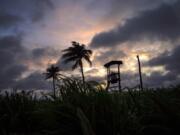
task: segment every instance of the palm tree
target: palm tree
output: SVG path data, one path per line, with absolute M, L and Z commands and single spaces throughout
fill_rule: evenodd
M 57 78 L 58 74 L 60 70 L 59 67 L 52 65 L 46 69 L 46 74 L 45 72 L 46 78 L 47 79 L 51 79 L 52 77 L 53 83 L 53 90 L 54 94 L 53 92 L 54 99 L 56 97 L 55 92 L 55 81 Z
M 73 70 L 77 68 L 79 66 L 81 70 L 82 78 L 84 84 L 85 81 L 83 66 L 83 59 L 89 63 L 91 67 L 92 63 L 90 59 L 91 54 L 92 56 L 92 52 L 91 50 L 87 50 L 84 44 L 81 44 L 77 42 L 73 41 L 72 44 L 72 46 L 62 51 L 65 53 L 62 55 L 62 59 L 63 58 L 65 63 L 74 62 L 73 66 L 72 67 Z

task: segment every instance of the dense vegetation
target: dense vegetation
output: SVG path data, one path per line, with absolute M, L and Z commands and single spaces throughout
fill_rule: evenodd
M 64 79 L 62 84 L 56 89 L 59 94 L 54 100 L 52 96 L 45 95 L 40 99 L 35 97 L 29 92 L 11 93 L 1 94 L 0 99 L 0 134 L 3 135 L 131 135 L 168 134 L 174 134 L 179 132 L 180 120 L 180 87 L 163 88 L 154 90 L 134 91 L 132 89 L 128 89 L 124 92 L 118 93 L 110 93 L 105 91 L 101 86 L 93 84 L 84 84 L 80 81 L 71 79 Z

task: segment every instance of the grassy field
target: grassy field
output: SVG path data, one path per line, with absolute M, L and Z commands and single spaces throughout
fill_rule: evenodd
M 32 93 L 25 92 L 8 94 L 1 94 L 0 99 L 0 135 L 150 135 L 154 134 L 171 135 L 180 133 L 180 87 L 162 88 L 153 90 L 135 91 L 129 88 L 127 92 L 115 93 L 109 93 L 104 90 L 100 86 L 87 84 L 83 85 L 81 81 L 69 80 L 64 80 L 63 85 L 59 85 L 57 88 L 58 93 L 56 98 L 54 99 L 47 95 L 40 99 L 32 96 Z

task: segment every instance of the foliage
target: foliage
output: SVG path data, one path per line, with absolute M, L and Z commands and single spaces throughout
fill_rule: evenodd
M 39 99 L 33 96 L 33 94 L 29 92 L 13 93 L 9 93 L 1 94 L 0 99 L 0 135 L 6 135 L 10 134 L 17 135 L 88 135 L 138 135 L 161 134 L 172 134 L 179 133 L 180 119 L 180 86 L 175 87 L 154 89 L 146 89 L 143 91 L 136 91 L 132 89 L 128 89 L 123 92 L 107 92 L 102 87 L 98 87 L 87 83 L 84 86 L 82 81 L 75 79 L 64 78 L 58 87 L 60 92 L 57 98 L 53 100 L 46 98 Z
M 65 63 L 74 62 L 74 63 L 72 67 L 73 70 L 77 68 L 79 66 L 81 70 L 82 78 L 83 82 L 85 82 L 85 80 L 83 68 L 83 60 L 87 61 L 91 66 L 92 64 L 92 63 L 90 59 L 91 55 L 92 55 L 92 51 L 85 48 L 87 47 L 83 44 L 81 44 L 77 42 L 73 41 L 72 44 L 72 46 L 64 50 L 63 51 L 64 55 L 63 53 L 62 58 L 63 58 Z
M 46 74 L 45 72 L 46 79 L 51 79 L 52 77 L 53 83 L 53 93 L 54 99 L 56 97 L 55 92 L 56 94 L 55 83 L 55 82 L 58 77 L 58 75 L 61 75 L 59 74 L 60 70 L 59 67 L 52 65 L 50 67 L 46 69 Z

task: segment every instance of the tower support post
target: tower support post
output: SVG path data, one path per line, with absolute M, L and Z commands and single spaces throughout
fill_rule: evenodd
M 121 78 L 120 69 L 120 65 L 118 63 L 118 77 L 119 79 L 118 80 L 119 92 L 121 92 Z

